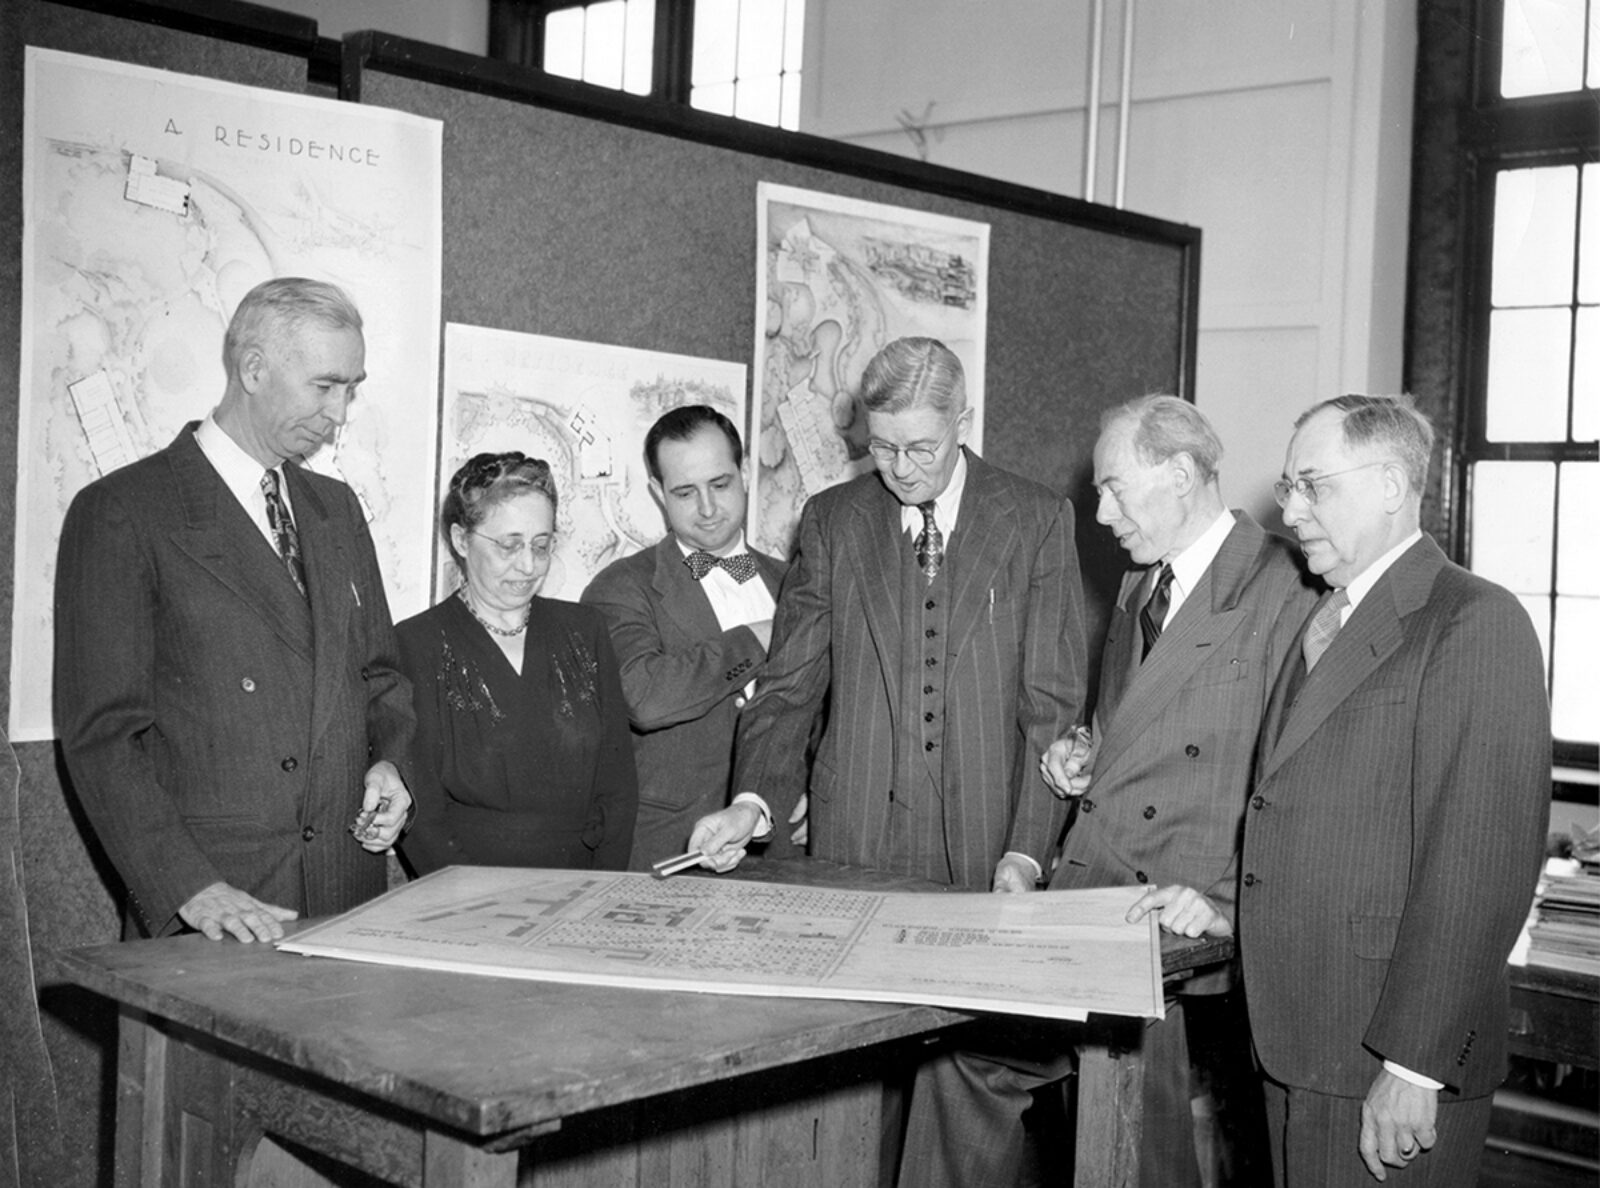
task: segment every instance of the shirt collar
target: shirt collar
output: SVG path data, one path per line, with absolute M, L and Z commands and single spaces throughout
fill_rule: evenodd
M 935 498 L 935 518 L 940 531 L 947 540 L 955 529 L 961 500 L 968 474 L 968 467 L 964 450 L 958 446 L 958 458 L 949 482 L 944 491 Z M 918 506 L 901 504 L 901 516 L 903 529 L 914 534 L 922 531 L 924 521 Z
M 1197 539 L 1170 561 L 1173 572 L 1173 583 L 1185 599 L 1191 593 L 1209 568 L 1235 524 L 1233 513 L 1225 508 Z
M 1346 589 L 1348 608 L 1345 612 L 1345 619 L 1370 591 L 1385 572 L 1413 545 L 1421 539 L 1422 534 L 1419 527 L 1397 544 L 1350 582 Z
M 213 412 L 201 422 L 194 435 L 196 442 L 224 483 L 240 503 L 247 507 L 263 500 L 260 484 L 265 470 L 259 462 L 248 454 L 216 421 Z M 282 463 L 272 468 L 279 473 L 281 494 L 288 500 L 287 484 L 282 481 Z

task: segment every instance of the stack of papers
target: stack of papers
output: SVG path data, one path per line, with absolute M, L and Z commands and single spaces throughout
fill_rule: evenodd
M 1600 838 L 1592 833 L 1574 839 L 1574 857 L 1548 859 L 1540 884 L 1530 931 L 1529 964 L 1600 976 Z

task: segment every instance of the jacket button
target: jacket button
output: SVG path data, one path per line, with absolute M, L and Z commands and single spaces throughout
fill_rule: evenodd
M 741 709 L 747 704 L 747 700 L 743 695 L 739 695 L 734 698 L 734 707 Z
M 1197 758 L 1200 754 L 1200 750 L 1198 746 L 1194 744 L 1190 744 L 1185 747 L 1185 753 L 1188 758 Z
M 936 666 L 938 662 L 936 657 L 928 657 L 925 661 L 925 666 L 930 668 Z
M 1141 884 L 1149 883 L 1148 877 L 1146 873 L 1142 871 L 1137 871 L 1135 874 L 1136 881 Z
M 301 834 L 303 840 L 308 843 L 314 840 L 317 834 L 315 828 L 310 826 L 307 826 L 302 829 Z
M 240 685 L 241 689 L 247 693 L 252 693 L 256 691 L 256 683 L 252 678 L 246 677 L 241 680 Z
M 929 599 L 924 603 L 925 609 L 931 610 L 936 608 L 936 603 L 933 599 Z
M 283 759 L 280 764 L 283 771 L 288 772 L 292 772 L 296 770 L 298 766 L 298 762 L 295 757 L 291 756 Z
M 1153 819 L 1156 815 L 1156 808 L 1153 806 L 1147 806 L 1143 811 L 1143 817 L 1147 820 Z
M 1243 877 L 1242 882 L 1245 887 L 1251 887 L 1255 886 L 1258 880 L 1253 873 L 1246 873 Z
M 1253 809 L 1260 810 L 1264 808 L 1268 802 L 1261 795 L 1256 795 L 1251 799 L 1250 804 Z
M 935 638 L 937 634 L 937 630 L 933 628 L 929 628 L 925 630 L 925 638 L 931 639 Z
M 923 687 L 923 693 L 927 695 L 934 693 L 934 686 L 930 684 L 925 684 Z
M 363 666 L 360 671 L 361 680 L 367 681 L 371 680 L 371 672 L 369 666 Z
M 927 741 L 924 745 L 925 751 L 930 752 L 935 748 L 936 744 L 931 741 Z
M 930 723 L 934 721 L 936 715 L 930 711 L 924 713 L 924 721 Z
M 1086 813 L 1094 812 L 1095 804 L 1091 799 L 1086 797 L 1081 800 L 1081 812 Z

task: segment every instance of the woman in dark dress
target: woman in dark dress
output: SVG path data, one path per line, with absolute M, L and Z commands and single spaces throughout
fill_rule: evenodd
M 451 864 L 623 870 L 628 862 L 637 804 L 637 781 L 621 680 L 604 619 L 589 607 L 535 597 L 548 571 L 555 539 L 556 490 L 547 463 L 516 453 L 475 455 L 454 475 L 441 512 L 441 526 L 463 581 L 456 594 L 397 626 L 402 669 L 412 682 L 418 725 L 413 757 L 414 820 L 400 847 L 419 876 Z

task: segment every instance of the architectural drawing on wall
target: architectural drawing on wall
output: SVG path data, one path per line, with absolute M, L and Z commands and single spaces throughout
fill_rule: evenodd
M 549 461 L 558 493 L 557 547 L 540 595 L 575 601 L 590 579 L 611 561 L 657 542 L 666 528 L 647 487 L 642 443 L 650 426 L 665 410 L 698 402 L 716 407 L 742 428 L 746 423 L 746 367 L 740 364 L 451 323 L 445 329 L 444 413 L 439 486 L 440 498 L 453 473 L 474 453 L 518 451 Z M 440 541 L 435 580 L 435 598 L 443 598 L 459 583 L 453 562 Z
M 641 874 L 456 866 L 437 872 L 278 944 L 290 953 L 560 982 L 725 993 L 912 1003 L 1080 1020 L 1089 1012 L 1160 1018 L 1163 1011 L 1160 941 L 1153 915 L 1131 926 L 1124 917 L 1141 887 L 1015 895 L 980 893 L 887 893 L 693 876 L 660 879 Z
M 404 617 L 426 606 L 438 355 L 442 125 L 437 120 L 29 47 L 25 67 L 22 322 L 10 735 L 17 741 L 51 738 L 52 593 L 59 528 L 73 495 L 100 475 L 170 444 L 187 422 L 205 417 L 224 392 L 221 339 L 243 293 L 272 276 L 300 275 L 338 283 L 364 314 L 367 378 L 338 440 L 308 461 L 312 468 L 347 478 L 368 513 L 392 612 Z
M 830 485 L 871 469 L 863 425 L 855 407 L 862 371 L 875 352 L 894 338 L 916 334 L 940 339 L 959 356 L 966 372 L 969 404 L 975 409 L 969 445 L 981 450 L 984 382 L 989 225 L 768 183 L 758 184 L 758 242 L 755 366 L 758 415 L 751 493 L 751 544 L 764 551 L 788 557 L 804 500 Z

